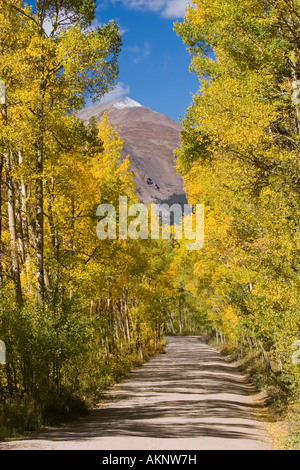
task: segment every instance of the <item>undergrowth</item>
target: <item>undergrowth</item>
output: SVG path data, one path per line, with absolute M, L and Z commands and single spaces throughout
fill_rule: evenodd
M 221 354 L 231 361 L 235 362 L 237 366 L 243 374 L 255 388 L 263 397 L 265 407 L 264 420 L 270 423 L 279 423 L 274 432 L 276 435 L 277 447 L 281 449 L 289 449 L 293 450 L 300 449 L 300 409 L 299 394 L 291 385 L 292 382 L 289 377 L 274 368 L 267 367 L 263 356 L 258 352 L 251 352 L 241 355 L 237 349 L 228 347 L 226 344 L 218 345 L 210 341 L 210 345 L 217 347 Z
M 91 377 L 85 384 L 78 384 L 77 390 L 67 387 L 62 387 L 58 392 L 54 390 L 48 390 L 47 394 L 41 399 L 24 394 L 20 396 L 5 398 L 0 401 L 0 441 L 21 436 L 31 432 L 37 432 L 48 426 L 57 426 L 77 419 L 80 417 L 88 415 L 91 409 L 99 404 L 104 392 L 116 383 L 120 382 L 126 378 L 132 370 L 141 366 L 153 356 L 154 352 L 147 354 L 143 359 L 139 356 L 127 356 L 101 369 L 95 377 Z M 163 352 L 163 342 L 156 352 L 159 353 Z

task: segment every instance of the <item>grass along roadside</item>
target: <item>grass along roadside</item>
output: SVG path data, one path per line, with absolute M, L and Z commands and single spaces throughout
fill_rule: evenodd
M 236 365 L 250 383 L 254 386 L 257 393 L 254 397 L 255 401 L 259 402 L 264 405 L 258 410 L 258 419 L 264 423 L 266 430 L 268 434 L 270 443 L 275 450 L 300 450 L 300 405 L 299 398 L 291 393 L 287 384 L 277 371 L 267 367 L 262 354 L 249 354 L 242 357 L 234 349 L 230 349 L 225 343 L 217 345 L 213 340 L 209 344 L 214 347 L 224 356 L 230 361 L 235 363 Z
M 124 361 L 116 362 L 108 369 L 103 371 L 102 380 L 94 384 L 87 390 L 78 392 L 66 387 L 62 389 L 57 393 L 53 390 L 49 392 L 46 398 L 42 401 L 25 394 L 19 397 L 11 397 L 4 400 L 0 401 L 0 442 L 3 441 L 16 438 L 54 426 L 58 426 L 63 425 L 89 414 L 90 410 L 99 404 L 107 391 L 115 384 L 125 380 L 132 371 L 140 367 L 154 356 L 164 352 L 165 342 L 162 340 L 160 345 L 156 351 L 152 351 L 142 359 L 139 355 L 129 358 L 128 356 Z

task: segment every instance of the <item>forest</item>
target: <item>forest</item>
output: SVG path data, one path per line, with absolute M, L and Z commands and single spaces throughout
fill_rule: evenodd
M 122 44 L 118 26 L 113 21 L 93 31 L 89 26 L 94 14 L 94 1 L 52 1 L 36 2 L 36 9 L 24 5 L 20 0 L 0 1 L 0 75 L 2 83 L 1 105 L 0 220 L 0 339 L 6 344 L 6 364 L 0 365 L 0 436 L 81 415 L 97 401 L 102 390 L 161 349 L 164 326 L 168 320 L 172 332 L 183 332 L 192 327 L 197 314 L 196 300 L 186 294 L 172 240 L 99 240 L 96 233 L 97 222 L 96 209 L 100 203 L 118 204 L 119 196 L 127 197 L 130 204 L 138 201 L 133 175 L 129 166 L 129 156 L 121 161 L 122 140 L 104 115 L 99 127 L 92 121 L 87 125 L 75 115 L 88 97 L 98 100 L 115 85 L 118 74 L 118 55 Z M 53 29 L 48 36 L 43 27 L 45 20 L 51 18 Z
M 297 409 L 300 393 L 300 371 L 297 351 L 300 343 L 300 226 L 299 222 L 300 182 L 300 2 L 296 0 L 195 0 L 187 8 L 184 20 L 174 23 L 174 30 L 191 53 L 190 71 L 199 78 L 199 88 L 182 121 L 181 144 L 175 153 L 177 171 L 182 175 L 189 204 L 203 204 L 205 208 L 205 240 L 203 250 L 186 251 L 185 241 L 163 240 L 98 240 L 96 209 L 100 203 L 118 204 L 119 196 L 126 196 L 131 204 L 139 201 L 129 156 L 121 160 L 122 140 L 105 115 L 98 126 L 92 119 L 87 126 L 76 114 L 84 105 L 87 98 L 98 101 L 116 85 L 122 37 L 115 21 L 95 28 L 90 27 L 95 11 L 95 0 L 36 0 L 34 8 L 18 0 L 0 0 L 0 77 L 1 82 L 0 177 L 0 338 L 6 345 L 6 364 L 0 365 L 0 438 L 83 415 L 98 401 L 103 390 L 163 348 L 165 334 L 180 335 L 197 334 L 241 362 L 259 388 L 265 388 L 279 407 Z M 43 26 L 50 19 L 53 29 L 47 35 Z M 300 432 L 295 432 L 295 443 L 300 443 Z

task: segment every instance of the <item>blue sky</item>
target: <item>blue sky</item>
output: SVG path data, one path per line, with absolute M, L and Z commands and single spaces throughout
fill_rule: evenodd
M 97 2 L 96 19 L 95 24 L 107 23 L 111 19 L 115 20 L 123 34 L 123 44 L 122 51 L 119 57 L 119 66 L 120 70 L 117 87 L 105 100 L 112 100 L 127 96 L 156 111 L 166 114 L 177 121 L 184 117 L 185 109 L 191 104 L 191 95 L 198 90 L 198 81 L 194 75 L 188 71 L 190 57 L 185 45 L 173 30 L 174 22 L 183 18 L 187 0 L 105 0 Z
M 112 18 L 119 25 L 123 40 L 123 46 L 119 58 L 119 72 L 118 82 L 115 90 L 105 97 L 103 101 L 110 101 L 127 96 L 158 112 L 166 114 L 177 121 L 184 117 L 185 110 L 191 103 L 191 95 L 197 91 L 199 86 L 197 78 L 189 71 L 190 57 L 186 47 L 173 29 L 175 20 L 182 21 L 185 13 L 185 8 L 189 0 L 97 0 L 96 18 L 92 26 L 97 26 L 107 22 Z M 26 0 L 26 4 L 35 5 L 35 0 Z

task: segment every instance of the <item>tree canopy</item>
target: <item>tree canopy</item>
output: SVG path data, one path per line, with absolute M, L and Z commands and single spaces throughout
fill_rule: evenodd
M 191 53 L 191 69 L 199 78 L 200 88 L 186 114 L 183 124 L 181 149 L 177 152 L 177 168 L 183 174 L 189 201 L 204 203 L 206 208 L 205 249 L 198 253 L 194 265 L 194 293 L 204 305 L 213 326 L 239 349 L 261 351 L 268 365 L 280 373 L 281 380 L 296 393 L 299 386 L 299 370 L 291 360 L 294 341 L 299 337 L 299 145 L 299 63 L 300 4 L 296 1 L 214 1 L 196 0 L 187 10 L 184 21 L 175 25 L 176 32 L 181 36 Z

